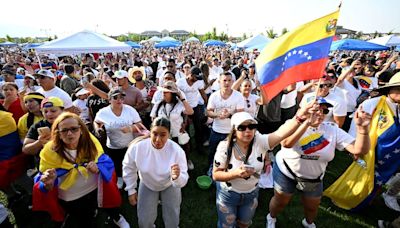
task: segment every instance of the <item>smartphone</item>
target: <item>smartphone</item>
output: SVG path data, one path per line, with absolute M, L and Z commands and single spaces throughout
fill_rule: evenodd
M 253 170 L 256 168 L 252 165 L 244 164 L 244 168 L 247 170 Z

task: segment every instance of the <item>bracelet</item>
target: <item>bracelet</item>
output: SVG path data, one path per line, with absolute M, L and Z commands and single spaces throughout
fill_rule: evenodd
M 295 118 L 296 121 L 300 124 L 304 123 L 305 122 L 307 118 L 302 118 L 296 115 Z
M 180 100 L 182 101 L 180 102 L 183 102 L 187 99 L 184 98 Z

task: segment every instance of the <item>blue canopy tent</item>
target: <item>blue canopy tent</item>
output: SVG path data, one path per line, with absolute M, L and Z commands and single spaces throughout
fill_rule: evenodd
M 140 48 L 143 47 L 139 44 L 135 42 L 131 41 L 126 41 L 125 43 L 132 47 L 133 48 Z
M 396 47 L 395 50 L 396 51 L 400 51 L 400 45 Z
M 35 49 L 34 48 L 39 46 L 45 43 L 29 43 L 27 44 L 23 47 L 23 50 Z
M 154 45 L 155 48 L 164 48 L 179 47 L 181 45 L 180 42 L 168 41 L 163 41 L 159 43 Z
M 211 46 L 222 46 L 222 47 L 226 46 L 226 43 L 223 42 L 218 40 L 208 40 L 202 44 L 206 47 Z
M 268 42 L 266 43 L 262 43 L 257 45 L 251 46 L 245 49 L 246 52 L 251 52 L 255 50 L 256 49 L 260 52 L 270 43 Z
M 384 50 L 389 50 L 389 47 L 360 40 L 352 39 L 344 39 L 342 40 L 334 41 L 331 46 L 331 51 L 340 50 L 366 50 L 364 51 L 373 50 L 377 50 L 375 51 Z
M 3 43 L 0 43 L 0 46 L 6 47 L 10 47 L 17 46 L 17 44 L 12 42 L 7 41 Z
M 265 44 L 270 42 L 272 40 L 268 38 L 261 34 L 254 36 L 247 39 L 237 44 L 238 47 L 240 48 L 244 48 L 246 49 L 254 46 L 258 46 L 263 45 L 265 46 Z

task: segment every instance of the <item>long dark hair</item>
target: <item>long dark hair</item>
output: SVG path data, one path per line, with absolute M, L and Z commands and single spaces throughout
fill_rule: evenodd
M 177 97 L 177 94 L 175 93 L 171 93 L 172 96 L 171 101 L 172 107 L 170 113 L 174 109 L 176 105 L 179 101 Z M 166 103 L 165 97 L 158 105 L 156 111 L 156 115 L 158 115 L 158 113 L 161 107 L 164 107 L 165 111 L 166 112 L 166 110 L 165 105 L 166 107 L 167 101 Z M 165 114 L 168 116 L 167 113 L 166 113 Z
M 227 146 L 227 157 L 226 166 L 225 168 L 227 169 L 231 159 L 232 155 L 232 150 L 235 142 L 236 136 L 236 131 L 235 127 L 232 127 L 232 128 L 226 139 L 228 143 Z M 251 141 L 246 154 L 246 158 L 244 162 L 246 165 L 247 163 L 247 161 L 252 151 L 255 135 Z
M 35 117 L 34 113 L 28 111 L 27 122 L 27 129 L 28 129 L 33 125 L 34 121 L 34 117 Z M 42 101 L 44 98 L 45 97 L 42 94 L 38 92 L 31 92 L 26 95 L 26 96 L 30 95 L 34 95 L 41 96 L 43 97 L 43 99 L 34 98 L 31 98 L 39 103 L 39 107 Z M 40 113 L 42 113 L 41 111 Z

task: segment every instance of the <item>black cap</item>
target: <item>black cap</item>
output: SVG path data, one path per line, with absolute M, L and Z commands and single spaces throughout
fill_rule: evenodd
M 119 95 L 123 96 L 127 96 L 126 95 L 123 91 L 118 88 L 115 88 L 111 90 L 110 91 L 108 94 L 108 98 L 110 99 L 115 96 Z

